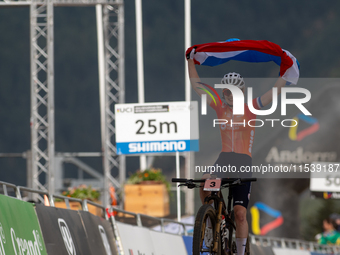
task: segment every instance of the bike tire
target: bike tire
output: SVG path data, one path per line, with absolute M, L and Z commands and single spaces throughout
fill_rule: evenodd
M 228 240 L 228 244 L 227 242 L 228 248 L 227 253 L 228 255 L 232 255 L 237 254 L 236 242 L 235 241 L 233 236 L 234 230 L 233 226 L 230 225 L 228 228 L 229 233 Z
M 221 255 L 221 239 L 219 236 L 218 241 L 219 241 L 218 246 L 218 250 L 219 251 L 215 252 L 212 251 L 212 246 L 210 249 L 206 250 L 206 249 L 203 251 L 203 243 L 205 230 L 206 220 L 209 217 L 211 221 L 212 229 L 214 238 L 216 238 L 215 231 L 217 221 L 216 214 L 214 209 L 211 205 L 207 204 L 201 206 L 196 216 L 194 228 L 193 239 L 193 255 L 199 255 L 203 254 L 203 252 L 210 252 L 211 255 Z M 213 244 L 216 241 L 214 240 Z
M 228 233 L 227 252 L 226 250 L 227 255 L 232 255 L 236 254 L 237 250 L 236 247 L 236 243 L 233 236 L 235 229 L 233 225 L 235 221 L 234 218 L 234 213 L 232 209 L 230 216 L 230 219 L 233 224 L 232 225 L 229 221 L 228 228 Z

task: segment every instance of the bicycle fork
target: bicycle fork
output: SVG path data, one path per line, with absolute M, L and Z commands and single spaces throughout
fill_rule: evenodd
M 216 219 L 217 217 L 217 220 L 215 228 L 215 236 L 214 240 L 213 252 L 218 252 L 220 235 L 221 227 L 220 228 L 222 221 L 222 214 L 223 202 L 220 200 L 218 204 L 217 214 Z M 221 242 L 223 241 L 222 239 Z

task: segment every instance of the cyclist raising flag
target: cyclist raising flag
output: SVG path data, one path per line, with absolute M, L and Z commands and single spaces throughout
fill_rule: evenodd
M 189 75 L 192 87 L 200 97 L 204 93 L 205 88 L 202 84 L 196 69 L 195 64 L 204 64 L 212 66 L 226 62 L 232 59 L 244 61 L 244 54 L 242 59 L 235 58 L 235 53 L 230 55 L 234 57 L 228 59 L 227 51 L 231 49 L 235 52 L 244 52 L 248 50 L 254 54 L 254 49 L 260 52 L 259 57 L 263 57 L 263 52 L 270 55 L 273 59 L 266 58 L 263 62 L 270 61 L 278 63 L 276 57 L 279 57 L 281 66 L 280 72 L 283 77 L 279 77 L 274 86 L 277 88 L 277 93 L 280 94 L 281 88 L 285 86 L 286 80 L 296 84 L 298 76 L 297 60 L 290 53 L 281 49 L 278 45 L 265 41 L 240 41 L 237 39 L 224 43 L 216 43 L 194 46 L 188 49 L 186 53 Z M 244 115 L 233 115 L 233 96 L 230 90 L 224 88 L 221 95 L 225 101 L 221 103 L 217 98 L 213 101 L 211 97 L 207 96 L 207 102 L 216 112 L 218 119 L 224 119 L 228 121 L 226 125 L 219 125 L 222 145 L 222 150 L 214 165 L 222 167 L 227 166 L 236 167 L 238 173 L 241 166 L 252 166 L 252 150 L 255 131 L 256 128 L 241 124 L 251 119 L 256 119 L 256 115 L 251 112 L 245 103 L 245 107 Z M 238 255 L 244 255 L 245 247 L 248 235 L 248 224 L 246 218 L 247 208 L 250 196 L 251 184 L 249 182 L 244 185 L 233 187 L 233 207 L 236 224 L 236 243 Z M 222 84 L 234 85 L 245 93 L 245 82 L 240 74 L 232 72 L 224 75 L 221 81 Z M 273 91 L 271 89 L 260 97 L 253 99 L 253 107 L 258 110 L 272 102 Z M 213 241 L 211 225 L 208 221 L 205 233 L 205 243 L 208 248 Z M 200 188 L 200 196 L 202 203 L 210 193 Z M 232 177 L 228 173 L 216 172 L 215 174 L 221 178 L 228 178 Z M 203 179 L 209 178 L 211 174 L 203 174 Z M 254 59 L 249 62 L 262 62 L 260 59 Z M 207 54 L 208 48 L 213 51 Z M 230 125 L 231 121 L 237 124 Z M 258 49 L 263 46 L 264 49 Z

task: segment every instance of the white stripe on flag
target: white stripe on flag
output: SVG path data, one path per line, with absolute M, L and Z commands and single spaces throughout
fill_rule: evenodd
M 283 49 L 283 51 L 293 60 L 293 64 L 290 68 L 289 67 L 285 73 L 282 77 L 283 79 L 296 85 L 298 81 L 299 77 L 299 69 L 297 64 L 296 59 L 289 51 Z
M 207 58 L 211 56 L 221 59 L 231 58 L 246 51 L 247 50 L 243 50 L 241 51 L 220 52 L 197 52 L 195 55 L 195 60 L 202 64 L 206 61 Z
M 214 56 L 214 57 L 223 59 L 227 58 L 231 58 L 248 50 L 243 50 L 241 51 L 237 51 L 221 52 L 207 52 L 205 53 L 209 56 Z

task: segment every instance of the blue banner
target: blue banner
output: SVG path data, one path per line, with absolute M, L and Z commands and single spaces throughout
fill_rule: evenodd
M 193 237 L 191 236 L 182 236 L 184 242 L 188 255 L 191 255 L 192 253 Z

